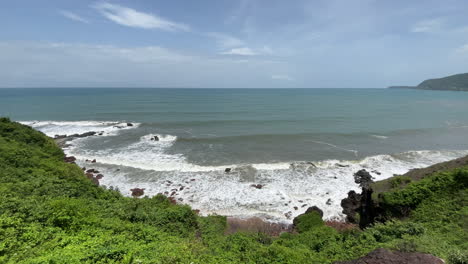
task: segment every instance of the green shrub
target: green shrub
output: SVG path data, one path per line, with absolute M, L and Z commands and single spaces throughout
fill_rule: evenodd
M 325 224 L 324 223 L 321 216 L 318 212 L 313 211 L 313 212 L 306 213 L 298 216 L 294 221 L 295 221 L 295 229 L 300 233 L 308 231 L 317 228 L 321 227 Z
M 396 176 L 390 179 L 392 180 L 389 181 L 392 188 L 395 188 L 401 186 L 403 184 L 407 184 L 411 182 L 411 178 L 407 176 Z

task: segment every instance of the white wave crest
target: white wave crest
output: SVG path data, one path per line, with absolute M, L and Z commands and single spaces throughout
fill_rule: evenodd
M 33 128 L 42 132 L 48 136 L 53 137 L 56 135 L 64 135 L 81 134 L 94 131 L 95 132 L 103 132 L 103 135 L 109 136 L 113 135 L 117 135 L 120 130 L 130 129 L 137 128 L 141 123 L 130 123 L 133 125 L 129 126 L 125 122 L 105 121 L 22 121 L 20 123 L 33 127 Z

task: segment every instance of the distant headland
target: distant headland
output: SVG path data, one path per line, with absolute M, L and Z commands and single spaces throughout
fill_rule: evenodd
M 459 74 L 453 75 L 446 77 L 434 79 L 429 79 L 424 81 L 416 86 L 391 86 L 387 88 L 391 89 L 410 89 L 431 90 L 435 90 L 458 91 L 468 91 L 468 73 Z

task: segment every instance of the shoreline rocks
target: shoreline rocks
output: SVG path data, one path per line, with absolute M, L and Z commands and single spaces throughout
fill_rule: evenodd
M 135 197 L 140 197 L 144 195 L 144 190 L 146 189 L 142 188 L 133 188 L 135 189 L 130 189 L 131 193 L 132 196 Z

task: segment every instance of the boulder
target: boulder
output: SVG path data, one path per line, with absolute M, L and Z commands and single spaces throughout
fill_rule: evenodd
M 96 159 L 94 159 L 90 162 L 92 163 L 96 163 Z
M 349 261 L 344 261 L 334 262 L 334 264 L 444 264 L 445 262 L 441 259 L 432 255 L 428 254 L 420 253 L 412 253 L 396 251 L 392 251 L 385 249 L 380 248 L 373 251 L 367 255 L 361 258 L 355 260 Z
M 251 184 L 253 185 L 249 185 L 252 187 L 258 189 L 262 189 L 264 186 L 260 184 Z
M 315 212 L 319 214 L 322 219 L 323 215 L 323 211 L 319 208 L 316 206 L 311 206 L 313 207 L 309 207 L 305 212 L 305 214 L 306 214 L 310 213 Z
M 342 213 L 346 215 L 346 221 L 350 223 L 357 224 L 359 220 L 358 221 L 357 213 L 359 213 L 359 209 L 361 206 L 361 195 L 357 193 L 354 191 L 350 191 L 347 198 L 343 199 L 341 202 L 341 207 L 343 208 Z
M 299 215 L 293 219 L 293 228 L 297 231 L 301 233 L 324 225 L 324 223 L 322 219 L 323 215 L 323 211 L 316 206 L 312 206 L 307 209 L 305 213 Z
M 134 125 L 131 123 L 130 123 L 125 124 L 129 127 L 133 127 Z
M 226 168 L 225 171 L 225 173 L 227 173 L 231 172 L 231 168 Z
M 104 177 L 103 174 L 98 174 L 98 176 L 97 174 L 95 178 L 99 180 L 103 178 Z
M 159 141 L 160 140 L 158 136 L 154 136 L 150 139 L 153 141 Z
M 354 179 L 356 183 L 360 185 L 360 187 L 364 188 L 368 188 L 371 183 L 373 182 L 371 174 L 367 171 L 367 170 L 364 169 L 360 170 L 354 174 Z
M 139 188 L 135 188 L 130 190 L 132 192 L 132 196 L 135 197 L 139 197 L 144 195 L 144 190 L 146 189 Z
M 64 161 L 68 163 L 74 163 L 76 160 L 77 159 L 73 156 L 71 156 L 69 157 L 65 156 Z

